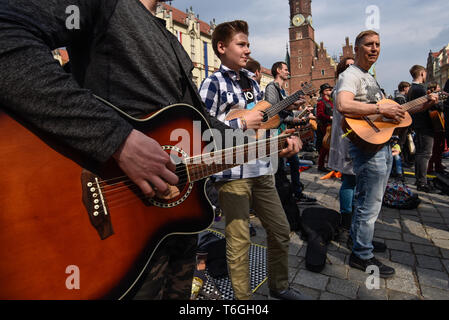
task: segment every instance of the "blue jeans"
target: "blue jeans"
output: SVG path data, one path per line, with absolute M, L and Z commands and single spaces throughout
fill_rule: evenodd
M 397 155 L 393 156 L 393 157 L 395 165 L 395 173 L 398 175 L 402 175 L 402 162 L 401 157 L 400 155 Z
M 392 155 L 391 146 L 387 143 L 378 153 L 368 153 L 363 151 L 351 143 L 349 149 L 349 153 L 353 161 L 353 165 L 356 178 L 356 190 L 354 202 L 354 212 L 351 227 L 350 234 L 353 240 L 353 245 L 352 252 L 358 257 L 362 259 L 369 259 L 374 256 L 372 252 L 373 248 L 372 241 L 374 234 L 375 223 L 381 210 L 382 202 L 388 179 L 392 166 Z
M 356 177 L 353 175 L 342 174 L 342 179 L 341 177 L 342 182 L 341 187 L 339 192 L 340 204 L 340 213 L 343 214 L 351 214 L 353 211 L 353 203 L 356 185 Z

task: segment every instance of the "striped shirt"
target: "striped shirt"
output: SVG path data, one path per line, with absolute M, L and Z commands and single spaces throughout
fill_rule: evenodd
M 204 80 L 200 87 L 199 93 L 210 115 L 225 123 L 232 128 L 236 129 L 243 128 L 239 119 L 225 120 L 226 116 L 231 110 L 238 109 L 247 109 L 248 107 L 246 98 L 239 83 L 240 75 L 236 72 L 223 65 L 222 64 L 219 70 Z M 217 181 L 222 180 L 232 180 L 256 177 L 273 173 L 271 164 L 268 158 L 261 160 L 255 160 L 243 165 L 218 173 L 214 177 Z M 260 89 L 258 83 L 251 77 L 252 73 L 245 69 L 241 69 L 244 75 L 249 79 L 253 89 L 254 100 L 256 104 L 263 99 L 263 93 Z

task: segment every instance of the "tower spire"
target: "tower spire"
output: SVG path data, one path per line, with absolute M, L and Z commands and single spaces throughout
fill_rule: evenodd
M 290 57 L 288 45 L 288 41 L 286 44 L 286 52 L 285 63 L 286 63 L 289 70 L 290 70 Z

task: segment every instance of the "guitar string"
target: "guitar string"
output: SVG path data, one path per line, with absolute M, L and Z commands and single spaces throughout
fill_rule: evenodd
M 283 136 L 277 136 L 277 137 L 254 142 L 243 146 L 234 147 L 235 149 L 230 148 L 221 150 L 214 151 L 218 154 L 213 158 L 220 156 L 221 160 L 228 155 L 226 152 L 231 153 L 231 151 L 234 151 L 233 155 L 237 157 L 243 154 L 249 153 L 256 150 L 261 145 L 267 144 L 278 140 L 278 144 L 284 143 L 286 139 L 293 135 L 285 135 Z M 175 173 L 179 173 L 178 178 L 183 179 L 187 177 L 187 171 L 189 171 L 186 167 L 189 165 L 204 165 L 204 163 L 197 163 L 199 164 L 191 163 L 184 163 L 184 166 L 180 170 L 176 169 Z M 109 184 L 110 182 L 117 181 L 115 184 L 131 181 L 130 179 L 123 180 L 123 178 L 127 178 L 127 175 L 119 177 L 115 177 L 111 179 L 103 180 L 100 181 L 100 184 Z M 204 158 L 204 154 L 188 158 L 184 159 L 189 161 Z M 247 150 L 244 149 L 248 146 Z M 221 163 L 217 165 L 222 165 Z
M 138 186 L 134 184 L 129 185 L 120 190 L 117 188 L 114 190 L 108 190 L 109 192 L 114 191 L 116 192 L 108 195 L 105 195 L 106 192 L 102 192 L 102 194 L 105 198 L 105 203 L 106 201 L 108 209 L 113 209 L 119 207 L 116 205 L 122 206 L 124 201 L 129 201 L 126 203 L 130 203 L 142 200 L 148 200 L 148 196 L 145 196 Z M 186 186 L 185 183 L 178 188 L 181 193 Z M 104 213 L 104 209 L 101 205 L 97 211 L 100 213 Z M 269 156 L 278 153 L 278 151 L 269 154 Z M 129 191 L 132 193 L 123 194 L 124 191 Z M 159 199 L 163 201 L 165 199 Z M 112 196 L 116 195 L 116 197 Z
M 207 164 L 201 163 L 199 164 L 185 164 L 182 168 L 178 168 L 174 173 L 178 176 L 179 180 L 186 179 L 188 177 L 187 172 L 188 170 L 191 174 L 195 170 L 199 170 L 208 172 L 211 170 L 210 166 L 215 166 L 216 172 L 220 172 L 227 169 L 227 168 L 231 168 L 239 165 L 240 164 L 221 164 L 213 163 L 209 165 Z M 113 179 L 107 180 L 101 180 L 99 185 L 106 185 L 113 186 L 131 181 L 126 175 L 121 177 L 117 177 Z M 235 155 L 236 159 L 240 155 L 245 155 L 258 150 L 253 148 L 249 148 L 248 150 L 241 152 L 236 152 Z M 226 160 L 226 154 L 220 156 L 222 161 L 224 155 Z M 218 171 L 217 166 L 222 166 Z M 190 169 L 186 168 L 190 165 Z M 114 183 L 110 183 L 110 181 L 114 181 Z
M 297 100 L 299 97 L 307 95 L 315 91 L 313 87 L 308 84 L 304 84 L 306 85 L 302 85 L 302 89 L 298 90 L 297 92 L 276 104 L 276 105 L 269 107 L 266 111 L 267 115 L 268 113 L 270 118 L 274 116 Z M 298 95 L 298 97 L 297 98 L 294 96 Z M 285 107 L 284 104 L 288 104 Z M 292 100 L 291 102 L 286 102 L 289 101 Z
M 120 188 L 126 188 L 126 186 L 123 186 L 122 183 L 131 182 L 131 181 L 127 176 L 123 176 L 123 178 L 127 178 L 113 184 L 109 184 L 104 180 L 100 181 L 100 187 L 103 186 L 107 189 L 106 193 Z M 181 181 L 186 178 L 186 175 L 181 174 L 178 176 Z M 266 157 L 272 156 L 271 155 L 279 152 L 279 150 L 277 150 L 265 156 Z M 252 150 L 248 149 L 246 153 L 245 151 L 243 154 L 250 153 L 253 149 Z M 180 184 L 174 186 L 178 187 L 183 186 Z M 182 173 L 187 170 L 184 170 L 178 171 Z M 232 163 L 232 167 L 239 166 L 233 164 Z M 116 177 L 115 179 L 110 179 L 118 181 Z M 218 172 L 222 171 L 226 169 L 224 169 L 219 171 Z M 198 180 L 197 178 L 196 180 L 192 180 L 194 181 Z M 203 164 L 200 165 L 204 166 Z M 208 170 L 207 168 L 204 169 Z M 203 169 L 200 170 L 203 171 Z M 118 187 L 116 186 L 119 185 Z

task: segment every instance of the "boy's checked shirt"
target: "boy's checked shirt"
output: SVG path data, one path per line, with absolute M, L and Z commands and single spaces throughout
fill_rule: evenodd
M 241 72 L 249 79 L 253 89 L 254 105 L 248 105 L 240 83 L 240 75 L 236 72 L 223 65 L 221 65 L 219 70 L 204 80 L 201 84 L 199 93 L 210 115 L 214 117 L 235 129 L 243 128 L 239 119 L 225 120 L 226 116 L 231 110 L 238 109 L 247 109 L 252 107 L 263 99 L 263 92 L 261 92 L 258 84 L 252 77 L 252 73 L 245 69 L 241 69 Z M 255 160 L 248 163 L 219 173 L 214 176 L 216 181 L 223 180 L 231 180 L 256 177 L 273 173 L 272 167 L 268 158 L 261 160 Z

